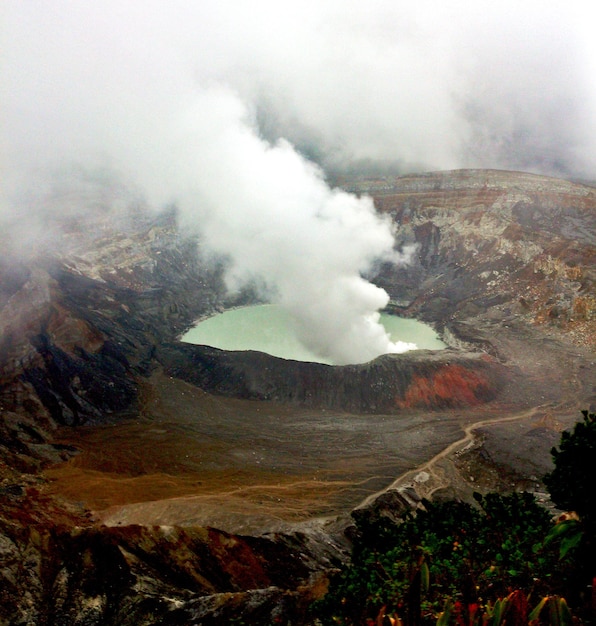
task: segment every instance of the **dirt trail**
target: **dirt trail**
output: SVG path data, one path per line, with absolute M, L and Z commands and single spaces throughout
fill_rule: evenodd
M 362 480 L 336 478 L 330 481 L 321 478 L 313 480 L 289 476 L 273 485 L 271 481 L 259 481 L 254 477 L 252 483 L 233 486 L 220 484 L 219 489 L 157 500 L 123 504 L 96 511 L 96 519 L 106 525 L 116 525 L 146 522 L 189 525 L 196 524 L 213 524 L 237 532 L 258 532 L 280 526 L 327 524 L 337 516 L 338 512 L 332 504 L 343 490 L 352 491 L 360 485 L 364 490 L 371 479 L 370 475 Z M 510 422 L 530 420 L 553 409 L 552 405 L 542 405 L 504 416 L 493 416 L 462 426 L 464 435 L 445 446 L 428 460 L 401 474 L 387 486 L 363 499 L 355 508 L 363 508 L 369 505 L 385 492 L 407 486 L 413 486 L 421 497 L 430 498 L 436 491 L 452 485 L 457 470 L 446 468 L 444 463 L 474 445 L 477 430 Z
M 464 436 L 460 439 L 453 442 L 430 459 L 417 467 L 402 474 L 386 488 L 374 494 L 368 495 L 356 508 L 364 508 L 368 506 L 384 493 L 390 490 L 395 490 L 407 486 L 414 486 L 418 494 L 424 498 L 429 498 L 437 491 L 448 486 L 450 481 L 446 479 L 441 471 L 437 471 L 438 463 L 454 454 L 460 453 L 474 443 L 475 431 L 481 428 L 535 417 L 545 407 L 539 406 L 522 412 L 502 417 L 495 417 L 478 421 L 464 427 Z
M 185 382 L 155 373 L 141 418 L 99 428 L 85 428 L 65 434 L 64 443 L 73 444 L 82 452 L 68 462 L 47 470 L 46 492 L 84 505 L 96 512 L 96 519 L 107 524 L 148 524 L 213 525 L 229 531 L 255 532 L 283 524 L 309 524 L 349 515 L 354 508 L 365 507 L 387 491 L 410 485 L 425 499 L 443 488 L 461 498 L 476 490 L 534 489 L 548 469 L 550 447 L 558 444 L 561 430 L 575 423 L 593 385 L 591 364 L 579 350 L 545 342 L 519 341 L 511 329 L 499 333 L 499 350 L 511 359 L 511 367 L 530 373 L 510 380 L 506 396 L 494 404 L 455 410 L 364 415 L 213 396 Z

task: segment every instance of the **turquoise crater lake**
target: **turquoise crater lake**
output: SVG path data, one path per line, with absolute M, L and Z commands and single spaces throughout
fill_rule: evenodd
M 312 352 L 300 343 L 294 331 L 291 316 L 279 306 L 272 304 L 264 304 L 233 309 L 200 321 L 191 329 L 181 337 L 181 341 L 198 345 L 205 345 L 229 351 L 255 350 L 286 359 L 332 364 Z M 418 349 L 440 350 L 446 347 L 433 328 L 419 321 L 381 313 L 380 321 L 393 342 L 401 341 L 416 344 Z

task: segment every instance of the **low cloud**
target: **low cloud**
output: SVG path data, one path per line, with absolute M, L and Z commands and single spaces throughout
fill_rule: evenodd
M 593 179 L 596 165 L 596 50 L 589 27 L 592 10 L 586 2 L 555 3 L 421 2 L 415 4 L 374 0 L 364 5 L 353 0 L 291 3 L 256 0 L 250 3 L 228 0 L 196 2 L 85 2 L 10 0 L 2 5 L 4 59 L 0 92 L 3 101 L 0 224 L 11 240 L 24 247 L 41 240 L 47 243 L 68 219 L 78 220 L 134 202 L 157 208 L 176 202 L 188 227 L 200 232 L 213 251 L 229 257 L 231 282 L 258 277 L 295 316 L 305 342 L 343 362 L 393 349 L 376 320 L 376 311 L 386 303 L 386 294 L 362 278 L 376 261 L 394 256 L 391 225 L 376 214 L 371 202 L 328 187 L 326 173 L 364 168 L 370 171 L 405 171 L 473 167 L 509 168 Z M 363 352 L 355 343 L 377 346 Z

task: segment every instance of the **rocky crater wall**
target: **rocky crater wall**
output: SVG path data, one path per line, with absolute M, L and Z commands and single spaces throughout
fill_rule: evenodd
M 508 375 L 506 368 L 489 355 L 477 353 L 461 353 L 451 350 L 435 352 L 419 351 L 397 355 L 385 355 L 363 365 L 334 366 L 285 360 L 254 352 L 226 352 L 202 346 L 168 344 L 159 348 L 156 355 L 167 374 L 185 380 L 211 392 L 233 397 L 295 403 L 303 406 L 324 408 L 361 413 L 390 413 L 404 409 L 442 409 L 478 405 L 495 399 L 503 387 Z
M 77 450 L 53 441 L 56 427 L 79 428 L 138 416 L 141 389 L 150 397 L 150 373 L 158 368 L 211 393 L 260 401 L 275 401 L 361 413 L 451 410 L 481 414 L 485 403 L 517 420 L 520 414 L 551 411 L 563 420 L 596 400 L 593 377 L 596 315 L 595 269 L 596 190 L 584 185 L 510 172 L 463 171 L 397 178 L 355 179 L 343 183 L 354 192 L 372 194 L 379 210 L 391 215 L 396 225 L 396 245 L 417 244 L 413 263 L 406 267 L 384 266 L 374 280 L 389 291 L 396 311 L 432 322 L 451 341 L 452 350 L 383 357 L 362 366 L 335 367 L 279 360 L 259 353 L 228 353 L 174 341 L 197 318 L 227 305 L 220 267 L 205 264 L 194 245 L 178 233 L 172 212 L 156 218 L 136 214 L 121 227 L 67 233 L 60 249 L 0 262 L 0 620 L 4 623 L 152 624 L 221 623 L 239 615 L 260 624 L 292 614 L 295 623 L 308 623 L 303 610 L 312 597 L 324 590 L 324 573 L 346 557 L 342 547 L 324 533 L 289 533 L 247 538 L 204 528 L 138 527 L 111 528 L 95 525 L 83 507 L 44 495 L 43 467 L 71 457 Z M 521 467 L 519 439 L 509 433 L 502 445 Z M 488 449 L 495 468 L 499 462 L 498 438 L 492 437 L 492 446 L 478 447 L 479 460 Z

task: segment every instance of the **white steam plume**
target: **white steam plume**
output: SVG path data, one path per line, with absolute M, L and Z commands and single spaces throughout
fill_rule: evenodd
M 327 186 L 320 169 L 300 156 L 288 142 L 280 140 L 274 146 L 259 138 L 248 123 L 247 114 L 239 100 L 229 92 L 213 89 L 204 93 L 197 103 L 197 113 L 210 120 L 197 136 L 196 188 L 190 195 L 199 198 L 198 209 L 185 213 L 187 219 L 198 223 L 210 247 L 231 260 L 230 280 L 248 280 L 255 277 L 265 280 L 273 299 L 292 314 L 300 338 L 311 350 L 337 364 L 365 362 L 381 354 L 415 348 L 414 344 L 393 343 L 380 323 L 378 312 L 389 300 L 387 293 L 361 277 L 380 259 L 405 262 L 406 257 L 393 251 L 394 240 L 390 221 L 378 215 L 370 198 L 361 198 Z
M 18 246 L 23 237 L 49 237 L 54 216 L 78 221 L 111 203 L 123 203 L 143 196 L 152 207 L 177 202 L 188 221 L 203 229 L 214 249 L 233 255 L 236 275 L 251 273 L 264 276 L 286 308 L 303 311 L 302 333 L 315 337 L 314 325 L 331 320 L 332 328 L 318 327 L 317 346 L 334 343 L 351 352 L 352 336 L 368 337 L 367 345 L 384 344 L 374 313 L 387 296 L 361 279 L 375 258 L 392 254 L 390 226 L 374 214 L 370 202 L 326 188 L 321 172 L 298 156 L 288 141 L 326 166 L 339 169 L 355 160 L 395 164 L 408 170 L 471 167 L 514 168 L 593 179 L 596 168 L 596 52 L 592 29 L 595 8 L 585 0 L 563 2 L 462 0 L 405 2 L 400 0 L 304 0 L 300 2 L 220 0 L 103 0 L 97 3 L 67 0 L 5 0 L 0 6 L 3 61 L 0 67 L 1 137 L 0 232 Z M 47 175 L 48 171 L 84 172 L 87 180 L 70 194 Z M 96 175 L 98 163 L 102 172 L 118 172 L 109 194 L 100 191 L 104 174 Z M 349 353 L 336 355 L 340 361 L 356 359 Z M 346 335 L 334 342 L 333 334 L 342 331 Z

